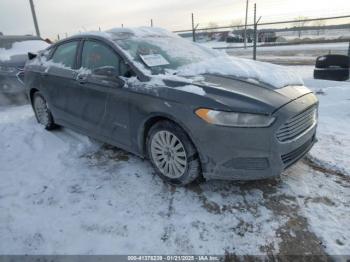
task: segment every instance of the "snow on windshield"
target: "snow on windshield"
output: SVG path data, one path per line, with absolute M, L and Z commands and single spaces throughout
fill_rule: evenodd
M 120 30 L 114 29 L 107 32 L 112 35 L 113 41 L 117 43 L 134 61 L 143 62 L 144 68 L 142 69 L 151 69 L 152 73 L 163 73 L 165 69 L 175 70 L 184 65 L 202 61 L 206 59 L 214 58 L 216 53 L 212 50 L 195 44 L 167 31 L 159 28 L 146 28 L 142 27 L 140 28 L 125 30 Z M 147 56 L 157 57 L 157 61 L 163 61 L 163 63 L 147 63 L 143 58 Z
M 281 88 L 288 85 L 303 85 L 301 78 L 294 72 L 284 67 L 267 63 L 233 57 L 221 52 L 204 47 L 183 38 L 166 30 L 158 28 L 141 27 L 137 28 L 127 29 L 123 28 L 107 31 L 111 39 L 121 47 L 128 57 L 132 59 L 139 68 L 146 74 L 161 75 L 194 76 L 204 74 L 213 74 L 231 76 L 254 83 L 263 83 L 277 88 Z M 156 55 L 160 61 L 167 61 L 168 63 L 160 63 L 156 67 L 154 63 L 148 64 L 141 58 L 148 55 Z
M 11 48 L 10 49 L 0 48 L 0 60 L 4 61 L 9 60 L 10 60 L 12 56 L 17 55 L 23 55 L 28 53 L 29 52 L 36 52 L 44 49 L 48 47 L 50 45 L 44 41 L 40 40 L 26 40 L 28 41 L 14 42 Z

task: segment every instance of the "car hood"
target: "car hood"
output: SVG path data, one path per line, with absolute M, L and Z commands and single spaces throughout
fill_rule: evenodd
M 247 82 L 230 76 L 224 76 L 205 74 L 198 78 L 189 77 L 186 81 L 171 79 L 163 80 L 166 86 L 170 87 L 157 93 L 161 96 L 164 90 L 164 99 L 170 99 L 183 103 L 220 110 L 264 114 L 270 115 L 283 106 L 296 99 L 312 92 L 306 87 L 302 85 L 291 85 L 280 88 L 273 88 L 270 86 Z
M 211 98 L 218 102 L 227 106 L 234 110 L 267 114 L 271 114 L 279 108 L 288 103 L 300 97 L 313 92 L 303 85 L 291 85 L 280 88 L 272 88 L 269 86 L 250 83 L 233 77 L 212 75 L 204 75 L 204 81 L 197 82 L 196 85 L 204 89 L 206 96 Z
M 197 63 L 193 63 L 180 67 L 177 71 L 177 75 L 186 77 L 195 76 L 206 74 L 213 74 L 231 77 L 255 84 L 264 85 L 273 89 L 284 88 L 282 87 L 293 85 L 303 85 L 303 82 L 299 75 L 290 68 L 269 63 L 234 57 L 223 55 L 215 58 L 205 60 Z

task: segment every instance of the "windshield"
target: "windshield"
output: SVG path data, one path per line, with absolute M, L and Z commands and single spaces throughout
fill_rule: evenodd
M 154 35 L 152 36 L 134 36 L 123 39 L 115 40 L 115 42 L 139 64 L 148 69 L 154 74 L 176 73 L 176 70 L 183 66 L 204 61 L 216 57 L 215 52 L 211 50 L 196 44 L 190 41 L 177 36 L 165 35 Z

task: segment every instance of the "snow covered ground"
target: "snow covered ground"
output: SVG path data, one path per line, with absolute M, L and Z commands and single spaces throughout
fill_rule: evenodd
M 314 65 L 317 57 L 323 55 L 330 53 L 334 54 L 338 54 L 347 55 L 349 45 L 350 44 L 346 42 L 340 43 L 309 44 L 288 45 L 282 46 L 271 46 L 257 47 L 257 59 L 261 61 L 273 62 L 274 63 L 289 65 Z M 247 49 L 234 47 L 242 47 L 242 43 L 234 43 L 230 44 L 225 42 L 220 42 L 210 41 L 212 42 L 200 43 L 201 44 L 211 48 L 224 48 L 228 47 L 228 49 L 222 49 L 230 55 L 245 58 L 251 59 L 253 52 L 252 47 L 248 47 Z M 251 46 L 251 44 L 247 45 Z
M 307 158 L 288 170 L 278 179 L 243 183 L 212 181 L 186 188 L 177 188 L 163 183 L 154 173 L 148 162 L 116 148 L 95 141 L 64 128 L 51 132 L 45 131 L 36 123 L 30 106 L 0 107 L 0 254 L 199 254 L 222 254 L 226 252 L 238 255 L 246 254 L 255 255 L 290 254 L 339 255 L 350 254 L 350 167 L 350 84 L 327 81 L 318 81 L 311 79 L 312 67 L 291 67 L 301 73 L 307 85 L 317 92 L 320 102 L 318 143 Z

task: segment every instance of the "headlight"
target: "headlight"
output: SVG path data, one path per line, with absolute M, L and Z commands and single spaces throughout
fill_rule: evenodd
M 212 124 L 224 126 L 241 127 L 267 127 L 271 125 L 275 120 L 275 118 L 270 116 L 255 114 L 244 113 L 230 112 L 219 111 L 202 108 L 195 111 L 196 115 L 207 122 Z
M 16 67 L 0 66 L 0 72 L 10 73 L 14 73 L 14 72 L 18 71 Z

